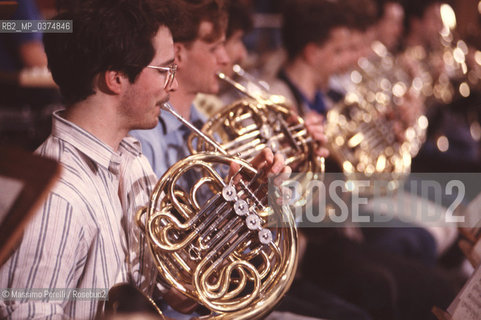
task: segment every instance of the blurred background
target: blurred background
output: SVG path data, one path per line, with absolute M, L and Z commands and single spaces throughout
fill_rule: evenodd
M 46 58 L 43 52 L 41 34 L 14 34 L 0 33 L 0 143 L 19 146 L 29 151 L 34 151 L 50 132 L 50 114 L 61 105 L 61 99 L 48 71 Z M 248 50 L 248 56 L 243 63 L 244 68 L 256 76 L 267 79 L 276 74 L 284 59 L 280 33 L 282 8 L 285 0 L 236 0 L 247 6 L 252 13 L 253 29 L 244 36 L 244 42 Z M 450 3 L 456 15 L 456 36 L 476 49 L 481 51 L 481 0 L 454 0 Z M 76 5 L 74 0 L 31 0 L 9 1 L 0 0 L 1 19 L 49 19 L 56 13 L 58 8 L 67 5 Z

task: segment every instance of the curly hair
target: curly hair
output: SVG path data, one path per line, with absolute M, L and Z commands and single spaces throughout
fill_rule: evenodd
M 226 37 L 228 38 L 233 35 L 234 31 L 241 30 L 245 32 L 243 33 L 247 33 L 253 29 L 253 20 L 251 16 L 250 8 L 241 2 L 237 1 L 231 1 L 228 5 L 228 22 L 227 26 Z
M 411 0 L 401 0 L 400 2 L 403 7 L 404 11 L 404 25 L 405 33 L 408 34 L 411 29 L 411 20 L 414 18 L 421 19 L 424 15 L 427 9 L 431 7 L 432 5 L 437 4 L 446 3 L 450 4 L 452 2 L 448 0 L 425 0 L 421 1 Z
M 202 40 L 209 42 L 212 42 L 216 40 L 225 32 L 227 25 L 227 7 L 224 0 L 169 0 L 176 3 L 174 5 L 178 7 L 180 11 L 180 15 L 182 23 L 177 24 L 172 30 L 174 42 L 190 43 L 198 37 L 199 30 L 201 22 L 206 21 L 213 23 L 213 31 Z

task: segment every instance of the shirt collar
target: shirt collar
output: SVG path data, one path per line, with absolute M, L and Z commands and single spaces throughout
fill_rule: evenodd
M 291 90 L 298 104 L 303 104 L 307 106 L 311 110 L 316 111 L 321 114 L 325 114 L 326 110 L 325 99 L 322 91 L 318 90 L 316 91 L 314 101 L 310 101 L 300 89 L 299 87 L 295 85 L 287 74 L 282 68 L 278 75 L 278 77 L 286 83 Z
M 135 138 L 131 136 L 127 136 L 120 142 L 119 149 L 121 148 L 122 149 L 126 151 L 135 156 L 140 156 L 141 154 L 141 143 Z
M 135 139 L 131 137 L 127 137 L 122 140 L 119 146 L 119 152 L 116 152 L 109 146 L 90 133 L 71 122 L 61 117 L 62 109 L 53 113 L 52 136 L 69 143 L 70 144 L 97 164 L 115 174 L 119 172 L 122 154 L 125 151 L 133 155 L 140 155 L 140 143 Z

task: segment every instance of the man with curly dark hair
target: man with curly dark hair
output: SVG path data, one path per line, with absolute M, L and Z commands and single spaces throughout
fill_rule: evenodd
M 62 12 L 56 19 L 73 20 L 73 33 L 44 34 L 44 41 L 49 67 L 64 99 L 65 109 L 54 113 L 51 136 L 38 148 L 37 154 L 60 161 L 62 171 L 59 181 L 49 192 L 45 202 L 40 206 L 26 229 L 20 245 L 0 270 L 0 287 L 30 291 L 45 290 L 49 293 L 60 291 L 86 290 L 92 293 L 104 293 L 91 300 L 57 299 L 49 294 L 35 300 L 31 296 L 0 301 L 0 318 L 68 318 L 91 319 L 103 314 L 102 299 L 110 288 L 119 283 L 130 283 L 147 293 L 151 292 L 156 270 L 150 262 L 144 238 L 131 223 L 137 209 L 148 204 L 150 193 L 157 179 L 146 158 L 142 155 L 139 142 L 127 135 L 131 129 L 152 128 L 157 124 L 162 104 L 168 101 L 170 92 L 176 89 L 173 39 L 168 26 L 170 17 L 155 14 L 148 2 L 131 0 L 111 1 L 101 0 L 82 3 L 74 10 Z

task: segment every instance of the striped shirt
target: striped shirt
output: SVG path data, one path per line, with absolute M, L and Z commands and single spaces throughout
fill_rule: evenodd
M 142 155 L 139 142 L 131 137 L 123 138 L 117 152 L 89 133 L 54 113 L 52 134 L 37 150 L 38 154 L 58 160 L 62 166 L 62 175 L 26 229 L 20 246 L 0 269 L 0 288 L 59 288 L 110 288 L 117 283 L 130 281 L 147 291 L 156 271 L 152 264 L 150 253 L 146 252 L 144 239 L 133 221 L 137 209 L 148 204 L 150 192 L 157 179 L 146 158 Z M 95 317 L 100 304 L 98 300 L 68 300 L 64 301 L 23 299 L 12 301 L 0 301 L 0 318 L 26 319 L 35 317 L 88 319 Z

